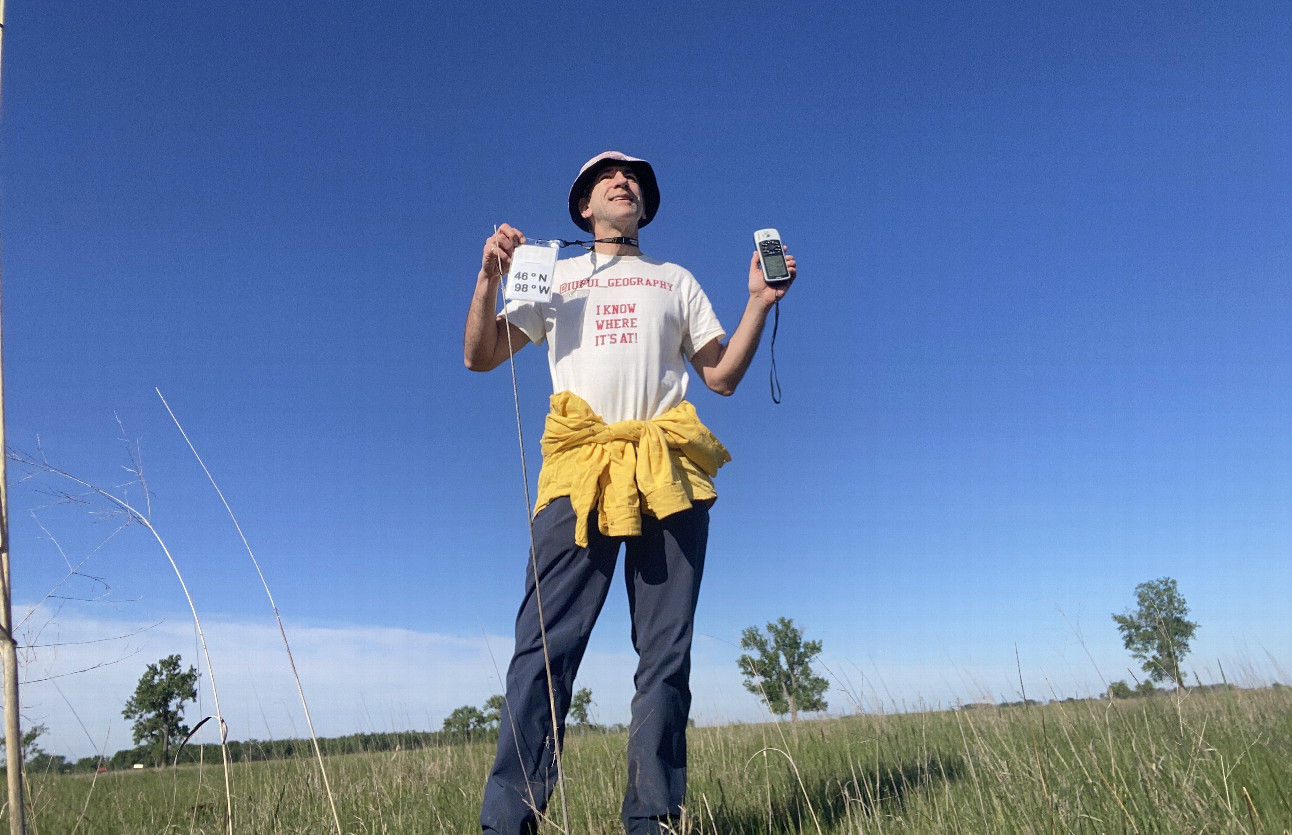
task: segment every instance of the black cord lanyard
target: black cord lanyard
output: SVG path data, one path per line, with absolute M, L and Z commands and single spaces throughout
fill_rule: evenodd
M 770 346 L 770 352 L 771 358 L 769 376 L 769 383 L 771 391 L 771 396 L 774 403 L 779 405 L 781 402 L 781 388 L 778 377 L 776 366 L 774 349 L 779 320 L 779 298 L 775 303 L 775 308 L 773 330 Z
M 556 239 L 560 244 L 562 248 L 577 245 L 582 247 L 588 250 L 592 250 L 594 244 L 602 243 L 631 246 L 635 247 L 639 246 L 639 242 L 637 238 L 623 237 L 600 238 L 589 241 L 567 241 L 563 239 Z

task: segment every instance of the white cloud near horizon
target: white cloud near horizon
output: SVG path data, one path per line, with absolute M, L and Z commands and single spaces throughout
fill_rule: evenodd
M 51 729 L 41 747 L 71 757 L 88 756 L 100 748 L 109 753 L 131 745 L 130 724 L 120 713 L 147 665 L 176 652 L 200 671 L 199 704 L 186 709 L 188 725 L 215 712 L 215 697 L 210 686 L 213 673 L 220 709 L 232 739 L 306 737 L 309 730 L 283 641 L 276 624 L 214 619 L 202 621 L 211 671 L 190 622 L 174 618 L 158 623 L 60 615 L 29 631 L 22 643 L 36 645 L 24 653 L 22 700 L 25 725 L 45 724 Z M 461 704 L 478 704 L 499 690 L 490 653 L 505 666 L 512 639 L 494 635 L 458 636 L 379 627 L 289 626 L 285 629 L 316 733 L 325 737 L 361 732 L 438 728 L 443 716 Z

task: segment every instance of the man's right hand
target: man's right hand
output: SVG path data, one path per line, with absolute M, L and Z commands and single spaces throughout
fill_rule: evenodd
M 513 253 L 516 247 L 525 242 L 525 237 L 520 231 L 504 223 L 486 240 L 483 250 L 480 278 L 490 281 L 496 281 L 509 272 Z
M 468 313 L 464 339 L 464 358 L 466 367 L 474 371 L 488 371 L 505 361 L 510 354 L 530 343 L 528 336 L 515 325 L 508 325 L 502 317 L 495 314 L 497 284 L 501 277 L 509 272 L 515 248 L 526 241 L 521 231 L 503 223 L 486 241 L 483 249 L 481 268 Z

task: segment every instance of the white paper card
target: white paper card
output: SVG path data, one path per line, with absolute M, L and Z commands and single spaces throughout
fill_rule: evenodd
M 543 302 L 550 302 L 552 280 L 560 246 L 559 241 L 534 240 L 520 245 L 513 252 L 511 270 L 507 277 L 504 293 L 505 300 L 523 300 Z

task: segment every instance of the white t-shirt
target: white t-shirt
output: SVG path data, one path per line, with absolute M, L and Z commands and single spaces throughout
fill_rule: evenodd
M 726 336 L 704 292 L 690 272 L 677 265 L 646 256 L 609 256 L 593 252 L 556 262 L 550 303 L 515 301 L 505 306 L 508 319 L 538 345 L 546 343 L 554 391 L 570 391 L 584 399 L 605 422 L 652 419 L 684 400 L 689 380 L 686 361 L 710 340 Z

